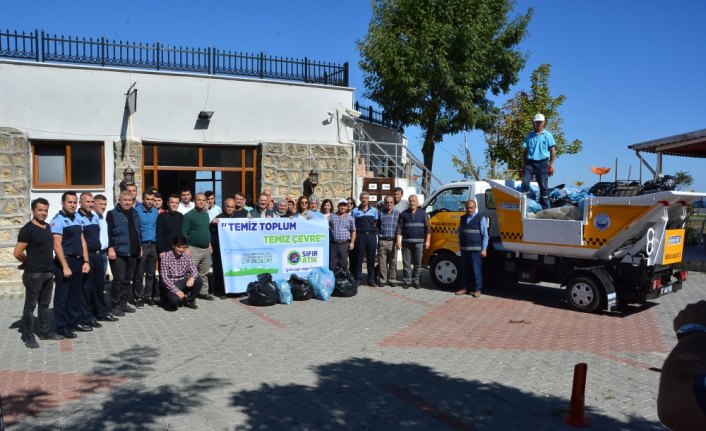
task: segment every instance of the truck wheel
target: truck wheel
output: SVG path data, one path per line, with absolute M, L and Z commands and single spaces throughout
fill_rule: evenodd
M 460 283 L 460 262 L 457 256 L 449 253 L 442 253 L 433 257 L 430 262 L 430 275 L 435 285 L 441 289 L 452 289 L 457 287 Z
M 602 291 L 597 283 L 593 278 L 586 276 L 576 276 L 567 283 L 566 288 L 567 301 L 572 308 L 579 311 L 588 312 L 593 312 L 597 310 L 601 303 Z

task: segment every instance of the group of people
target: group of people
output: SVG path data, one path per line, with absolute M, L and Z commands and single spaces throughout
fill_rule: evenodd
M 168 196 L 164 209 L 162 195 L 154 188 L 148 188 L 138 202 L 136 184 L 122 184 L 115 208 L 107 211 L 107 198 L 101 194 L 66 192 L 61 196 L 61 208 L 48 224 L 49 202 L 42 197 L 31 201 L 32 218 L 19 232 L 14 254 L 24 270 L 23 279 L 26 295 L 22 318 L 22 340 L 29 349 L 38 347 L 37 339 L 54 340 L 77 337 L 77 332 L 91 331 L 148 305 L 152 306 L 160 302 L 163 307 L 175 309 L 181 306 L 197 309 L 196 299 L 213 300 L 217 297 L 226 298 L 217 229 L 219 218 L 322 218 L 328 221 L 330 232 L 330 269 L 348 268 L 360 283 L 374 286 L 396 284 L 397 252 L 401 250 L 403 263 L 402 288 L 419 288 L 422 256 L 430 244 L 429 216 L 421 208 L 416 194 L 404 199 L 401 187 L 375 205 L 371 204 L 368 192 L 360 193 L 358 205 L 353 198 L 339 200 L 335 212 L 331 199 L 320 200 L 314 195 L 300 196 L 296 201 L 291 197 L 276 201 L 269 192 L 263 192 L 252 207 L 246 206 L 245 196 L 240 193 L 224 200 L 222 208 L 215 204 L 215 194 L 211 191 L 193 194 L 189 187 Z M 469 242 L 473 244 L 462 248 L 462 254 L 479 252 L 487 247 L 487 224 L 480 223 L 480 218 L 459 231 L 462 244 Z M 477 269 L 475 291 L 479 295 L 481 283 L 479 259 L 471 258 L 463 258 L 472 272 Z M 49 313 L 52 293 L 56 331 L 51 331 Z M 112 277 L 109 293 L 106 297 L 106 273 L 109 267 Z M 35 331 L 34 310 L 38 307 L 38 317 Z M 363 273 L 363 264 L 367 260 L 367 272 Z

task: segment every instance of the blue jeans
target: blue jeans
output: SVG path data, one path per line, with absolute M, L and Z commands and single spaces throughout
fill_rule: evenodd
M 525 161 L 524 174 L 522 180 L 522 192 L 526 194 L 530 191 L 530 183 L 535 177 L 538 184 L 540 194 L 538 202 L 542 207 L 543 209 L 550 208 L 550 204 L 548 196 L 548 172 L 549 162 L 547 159 L 538 161 L 526 159 Z
M 461 260 L 460 267 L 462 278 L 462 287 L 470 291 L 471 287 L 470 279 L 472 272 L 474 277 L 474 291 L 480 292 L 483 283 L 482 279 L 481 260 L 482 259 L 480 251 L 465 251 L 461 250 Z

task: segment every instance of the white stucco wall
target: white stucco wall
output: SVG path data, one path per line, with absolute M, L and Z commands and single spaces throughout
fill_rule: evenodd
M 127 134 L 143 141 L 157 142 L 256 145 L 260 141 L 303 143 L 349 144 L 353 134 L 351 129 L 336 121 L 335 113 L 353 105 L 353 89 L 337 87 L 215 76 L 181 74 L 8 61 L 0 61 L 0 125 L 22 130 L 32 139 L 104 141 L 106 187 L 91 192 L 107 194 L 112 207 L 113 142 L 124 134 L 125 93 L 134 82 L 138 90 L 137 112 L 132 116 Z M 32 188 L 32 197 L 43 196 L 51 200 L 51 213 L 59 209 L 59 192 Z M 195 129 L 198 112 L 202 110 L 215 111 L 207 129 Z M 329 113 L 335 114 L 331 122 Z

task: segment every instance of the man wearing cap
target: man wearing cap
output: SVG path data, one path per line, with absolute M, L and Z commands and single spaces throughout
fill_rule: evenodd
M 352 217 L 348 212 L 348 203 L 346 199 L 341 199 L 338 204 L 338 212 L 329 217 L 330 238 L 329 269 L 333 271 L 339 267 L 344 268 L 349 268 L 349 253 L 354 247 L 356 236 L 356 228 L 355 223 Z
M 541 206 L 546 209 L 550 207 L 548 196 L 548 177 L 554 174 L 553 165 L 556 158 L 556 144 L 552 134 L 548 131 L 544 130 L 545 122 L 545 118 L 543 114 L 539 113 L 534 116 L 533 123 L 533 130 L 528 134 L 523 143 L 523 154 L 522 161 L 523 165 L 521 170 L 522 182 L 522 192 L 527 194 L 530 190 L 530 182 L 535 178 L 539 186 L 540 195 L 538 200 Z

